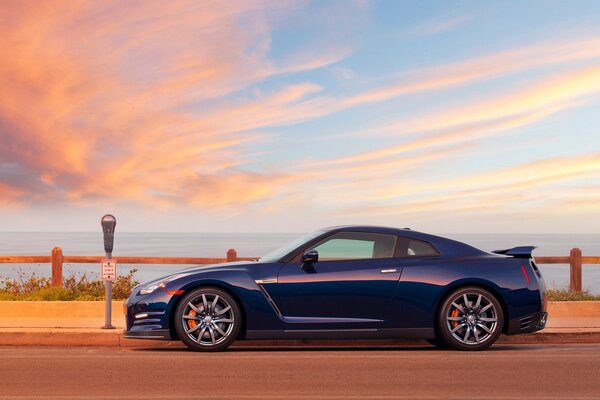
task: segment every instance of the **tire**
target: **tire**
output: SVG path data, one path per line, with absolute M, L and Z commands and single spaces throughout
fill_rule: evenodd
M 440 335 L 439 339 L 453 349 L 469 351 L 476 351 L 488 349 L 498 338 L 502 332 L 504 320 L 503 310 L 496 296 L 488 291 L 478 287 L 465 287 L 452 292 L 443 303 L 438 315 L 438 324 L 437 328 Z
M 220 289 L 212 287 L 204 287 L 192 291 L 184 296 L 176 308 L 174 321 L 177 334 L 181 341 L 189 348 L 195 351 L 206 351 L 211 352 L 225 350 L 237 337 L 240 331 L 242 323 L 242 317 L 240 307 L 233 297 L 228 293 Z

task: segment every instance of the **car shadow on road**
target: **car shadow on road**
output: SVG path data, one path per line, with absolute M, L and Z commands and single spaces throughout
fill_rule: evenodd
M 247 346 L 235 346 L 231 347 L 225 351 L 216 354 L 233 353 L 256 352 L 270 353 L 274 352 L 371 352 L 375 351 L 380 352 L 441 352 L 460 354 L 475 353 L 483 353 L 481 352 L 465 352 L 448 349 L 440 349 L 431 345 L 426 344 L 422 345 L 375 346 L 357 346 L 353 347 L 347 346 Z M 193 354 L 197 352 L 185 347 L 177 346 L 179 347 L 165 347 L 143 348 L 144 347 L 129 348 L 126 350 L 138 352 L 145 352 L 188 353 Z M 483 352 L 498 352 L 523 349 L 524 345 L 495 345 Z M 202 354 L 210 354 L 208 352 Z

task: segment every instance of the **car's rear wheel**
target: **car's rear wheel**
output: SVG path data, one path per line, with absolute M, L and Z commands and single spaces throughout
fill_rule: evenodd
M 242 319 L 239 305 L 229 293 L 217 288 L 206 287 L 197 289 L 184 296 L 176 308 L 175 323 L 175 328 L 179 337 L 186 346 L 195 351 L 220 351 L 226 349 L 236 338 L 240 332 Z
M 484 350 L 493 344 L 501 334 L 504 320 L 502 307 L 496 297 L 488 291 L 477 287 L 467 287 L 455 291 L 448 297 L 441 307 L 438 317 L 438 329 L 441 339 L 450 347 L 460 350 Z

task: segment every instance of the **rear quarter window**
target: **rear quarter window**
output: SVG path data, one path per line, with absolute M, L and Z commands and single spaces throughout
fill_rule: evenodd
M 400 237 L 398 242 L 397 251 L 397 257 L 419 257 L 436 256 L 440 254 L 438 250 L 434 246 L 427 242 L 415 239 L 410 238 L 406 238 Z

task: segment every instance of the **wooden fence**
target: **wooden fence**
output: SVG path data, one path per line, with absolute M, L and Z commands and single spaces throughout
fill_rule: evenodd
M 52 267 L 52 286 L 62 286 L 62 275 L 63 263 L 90 263 L 99 264 L 104 257 L 100 256 L 64 256 L 60 247 L 54 247 L 50 256 L 0 256 L 0 264 L 5 263 L 50 263 Z M 570 267 L 570 283 L 569 287 L 570 291 L 582 292 L 582 264 L 600 264 L 600 256 L 583 256 L 582 251 L 578 248 L 572 248 L 569 256 L 545 256 L 535 257 L 536 264 L 568 264 Z M 258 257 L 238 257 L 235 249 L 229 249 L 225 258 L 205 258 L 183 257 L 145 257 L 131 256 L 113 257 L 120 264 L 200 264 L 209 264 L 236 261 L 249 261 L 256 260 Z
M 0 256 L 0 264 L 5 263 L 49 263 L 52 267 L 52 286 L 62 286 L 63 263 L 71 263 L 100 264 L 105 257 L 101 256 L 64 256 L 61 247 L 54 247 L 49 256 Z M 211 264 L 238 261 L 250 261 L 255 260 L 259 257 L 238 257 L 235 249 L 229 249 L 226 254 L 226 258 L 172 257 L 150 257 L 128 256 L 114 257 L 118 264 L 178 264 L 182 265 L 190 264 L 194 265 L 203 264 Z
M 583 256 L 582 251 L 578 248 L 571 248 L 569 256 L 560 257 L 552 256 L 551 257 L 547 256 L 534 257 L 536 264 L 569 264 L 570 268 L 570 282 L 569 291 L 582 292 L 582 264 L 600 264 L 600 256 Z

